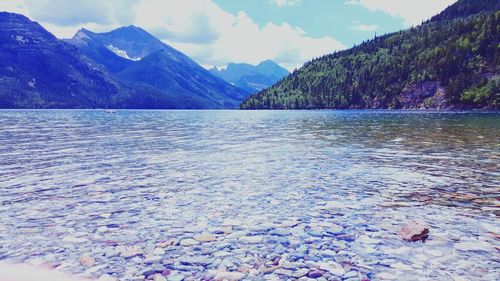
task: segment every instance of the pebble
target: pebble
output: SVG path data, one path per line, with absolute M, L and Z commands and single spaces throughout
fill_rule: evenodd
M 121 256 L 125 258 L 132 258 L 143 254 L 143 250 L 138 246 L 128 246 L 124 247 L 119 247 L 118 251 L 119 251 Z
M 167 276 L 167 281 L 181 281 L 185 279 L 186 277 L 184 275 L 176 273 L 172 273 Z
M 390 273 L 385 272 L 381 272 L 383 273 L 380 273 L 376 275 L 377 279 L 386 280 L 394 280 L 398 278 L 394 275 Z
M 309 269 L 305 268 L 302 268 L 292 273 L 292 277 L 297 278 L 299 278 L 305 276 L 309 273 Z
M 312 270 L 306 275 L 310 278 L 314 278 L 315 279 L 320 277 L 324 275 L 325 273 L 324 271 L 318 270 Z
M 86 267 L 92 267 L 96 262 L 94 258 L 89 254 L 87 253 L 82 255 L 79 260 L 82 265 Z
M 484 223 L 480 225 L 487 231 L 493 234 L 500 236 L 500 226 L 495 226 L 490 224 Z
M 342 276 L 343 279 L 357 278 L 358 276 L 358 272 L 354 271 L 350 271 L 348 272 L 343 275 Z
M 62 242 L 73 243 L 83 243 L 89 241 L 89 239 L 85 237 L 77 237 L 71 236 L 67 236 L 63 238 Z
M 158 247 L 154 249 L 153 254 L 154 255 L 160 255 L 160 256 L 165 254 L 165 250 L 162 248 L 160 247 Z
M 159 243 L 156 245 L 160 248 L 166 248 L 174 245 L 178 242 L 177 241 L 176 239 L 169 239 L 167 240 Z
M 180 241 L 180 245 L 183 246 L 194 246 L 199 244 L 201 243 L 193 239 L 189 238 L 188 239 L 184 239 Z
M 274 273 L 280 275 L 282 275 L 290 277 L 293 275 L 293 271 L 291 270 L 286 269 L 282 268 L 275 270 Z
M 398 263 L 392 264 L 391 267 L 396 269 L 406 271 L 410 271 L 414 269 L 410 266 L 406 264 L 399 262 Z
M 222 224 L 222 226 L 240 226 L 242 222 L 241 220 L 235 219 L 226 219 Z
M 95 230 L 99 233 L 105 233 L 109 231 L 109 228 L 105 226 L 102 226 L 96 229 L 98 230 Z
M 345 271 L 342 266 L 333 262 L 328 263 L 324 263 L 317 263 L 316 264 L 320 269 L 328 271 L 331 274 L 335 276 L 343 276 L 345 273 Z
M 118 281 L 118 279 L 108 274 L 103 274 L 105 275 L 101 275 L 97 280 L 98 281 Z
M 493 250 L 493 246 L 486 242 L 477 241 L 473 242 L 466 242 L 456 243 L 454 246 L 455 249 L 462 251 L 489 251 Z
M 435 257 L 439 257 L 443 256 L 443 252 L 439 250 L 427 250 L 426 253 L 430 255 Z
M 344 232 L 344 228 L 342 226 L 336 225 L 332 225 L 328 227 L 327 232 L 331 234 L 337 235 L 339 234 L 343 234 Z
M 262 236 L 242 236 L 244 237 L 240 237 L 239 240 L 241 243 L 250 244 L 257 244 L 262 242 L 263 238 Z
M 194 236 L 194 239 L 199 242 L 211 242 L 216 240 L 216 239 L 215 235 L 208 233 L 204 233 Z
M 208 257 L 202 257 L 192 256 L 190 257 L 183 257 L 179 258 L 181 264 L 188 265 L 201 265 L 205 266 L 211 264 L 213 260 Z
M 216 281 L 236 281 L 240 280 L 245 277 L 245 274 L 240 272 L 233 272 L 223 271 L 219 271 L 215 274 L 214 279 Z
M 155 274 L 157 275 L 154 275 L 153 281 L 168 281 L 167 278 L 166 278 L 163 276 L 159 274 Z
M 245 231 L 236 231 L 234 232 L 233 232 L 225 236 L 226 239 L 239 239 L 239 238 L 247 235 L 247 232 Z

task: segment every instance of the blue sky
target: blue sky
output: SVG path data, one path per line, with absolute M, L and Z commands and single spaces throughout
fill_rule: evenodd
M 313 58 L 347 48 L 374 37 L 375 32 L 382 34 L 408 28 L 440 12 L 456 0 L 203 0 L 12 0 L 0 2 L 0 10 L 21 13 L 40 23 L 59 38 L 70 38 L 78 29 L 83 27 L 97 32 L 108 31 L 121 26 L 133 24 L 144 28 L 165 42 L 182 51 L 206 67 L 216 66 L 222 67 L 232 62 L 256 63 L 271 58 L 290 70 Z
M 373 11 L 361 5 L 351 4 L 344 4 L 348 1 L 336 1 L 308 0 L 300 1 L 295 4 L 289 5 L 284 4 L 281 6 L 275 4 L 270 0 L 235 1 L 233 0 L 215 0 L 215 2 L 229 12 L 236 13 L 241 10 L 245 11 L 255 22 L 262 26 L 270 22 L 280 25 L 284 23 L 299 27 L 312 37 L 319 37 L 330 36 L 336 38 L 345 45 L 349 47 L 356 43 L 359 43 L 374 36 L 375 32 L 380 34 L 399 30 L 407 27 L 404 19 L 400 16 L 392 16 L 381 11 Z

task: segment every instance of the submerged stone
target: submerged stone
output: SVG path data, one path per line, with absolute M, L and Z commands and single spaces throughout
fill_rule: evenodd
M 400 234 L 403 239 L 407 241 L 420 241 L 425 242 L 429 235 L 429 228 L 425 223 L 413 221 L 407 224 L 400 230 Z

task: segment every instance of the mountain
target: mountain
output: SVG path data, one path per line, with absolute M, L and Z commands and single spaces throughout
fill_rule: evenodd
M 246 109 L 326 109 L 355 108 L 433 109 L 458 108 L 500 108 L 500 49 L 498 44 L 500 11 L 498 0 L 460 0 L 432 19 L 415 28 L 378 37 L 351 49 L 324 56 L 309 62 L 276 85 L 250 97 L 242 103 L 241 108 Z
M 59 40 L 37 23 L 22 15 L 4 12 L 0 12 L 0 108 L 133 108 L 176 109 L 235 108 L 247 95 L 244 91 L 211 74 L 187 56 L 165 44 L 140 28 L 131 26 L 100 34 L 82 29 L 71 40 Z
M 232 63 L 228 64 L 227 68 L 220 70 L 215 67 L 210 70 L 211 73 L 240 88 L 243 89 L 249 93 L 255 93 L 271 86 L 284 77 L 290 74 L 288 71 L 276 63 L 270 60 L 267 60 L 255 66 L 243 63 L 239 64 Z
M 213 75 L 186 55 L 162 42 L 141 28 L 132 25 L 104 33 L 95 33 L 85 29 L 79 30 L 72 39 L 66 41 L 77 47 L 97 64 L 102 66 L 120 80 L 151 87 L 176 99 L 178 103 L 181 103 L 183 108 L 236 108 L 243 99 L 247 97 L 247 93 L 236 87 Z
M 86 107 L 103 107 L 113 103 L 120 90 L 119 83 L 82 54 L 76 47 L 59 40 L 38 24 L 21 15 L 1 12 L 0 17 L 0 108 L 33 108 L 58 107 L 63 108 Z

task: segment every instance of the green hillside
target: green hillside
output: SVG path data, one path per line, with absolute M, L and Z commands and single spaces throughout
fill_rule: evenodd
M 500 18 L 499 1 L 495 0 L 476 1 L 472 0 L 461 0 L 430 20 L 415 28 L 379 37 L 348 50 L 342 51 L 313 60 L 272 87 L 250 97 L 240 105 L 242 109 L 323 109 L 362 108 L 403 108 L 407 109 L 446 108 L 500 108 L 500 78 L 499 74 L 500 48 L 498 27 Z

